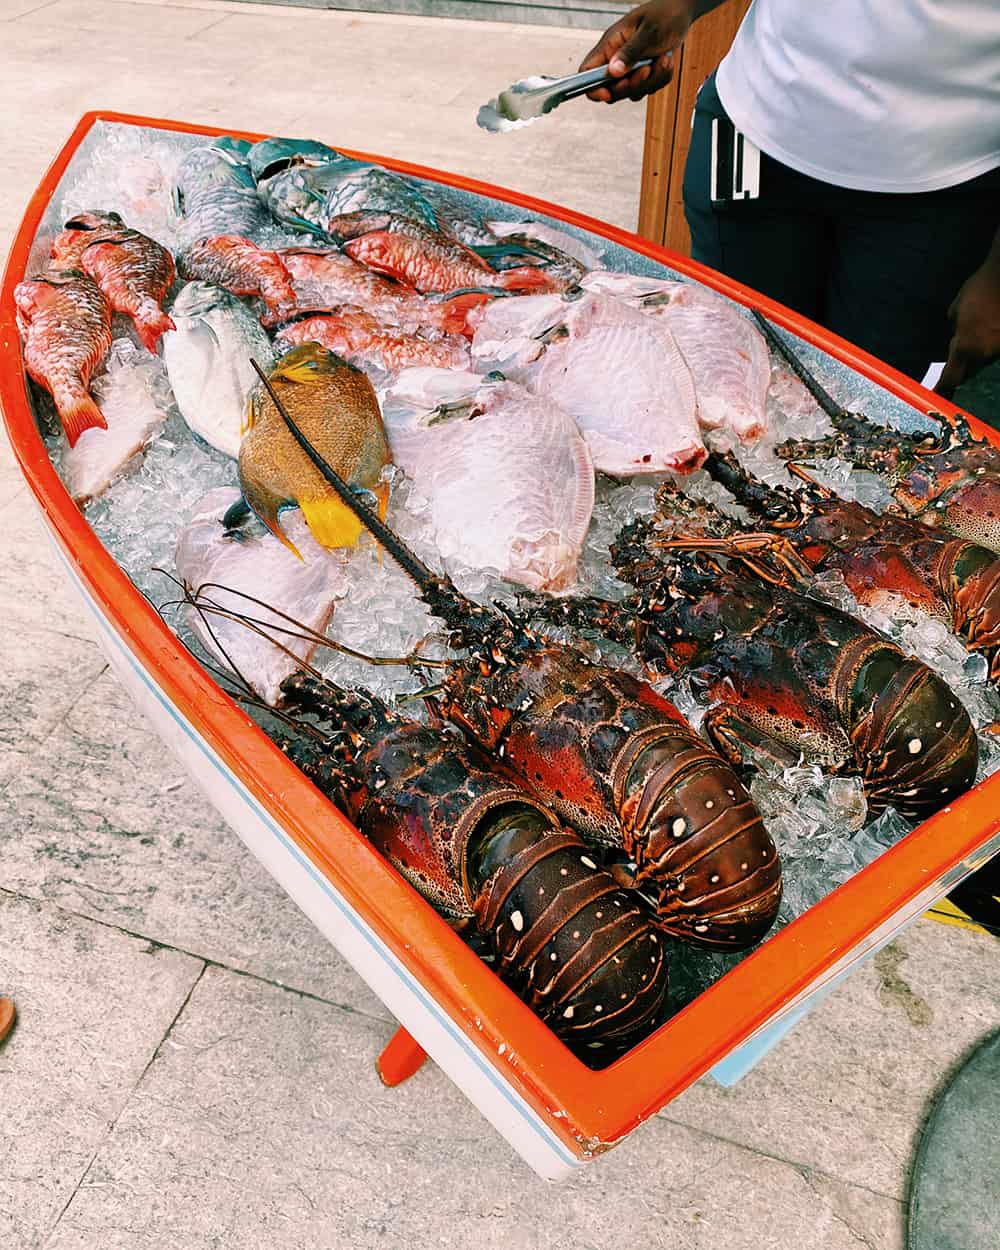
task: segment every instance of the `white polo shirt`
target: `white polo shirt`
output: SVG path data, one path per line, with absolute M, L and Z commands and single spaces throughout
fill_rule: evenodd
M 841 187 L 884 192 L 921 192 L 953 186 L 1000 166 L 1000 0 L 754 0 L 716 77 L 721 102 L 735 125 L 768 155 L 802 173 Z

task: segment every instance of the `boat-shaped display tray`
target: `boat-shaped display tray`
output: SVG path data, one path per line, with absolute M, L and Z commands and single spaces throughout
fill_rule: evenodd
M 307 780 L 178 640 L 104 546 L 56 472 L 36 418 L 36 399 L 26 377 L 15 319 L 14 288 L 41 259 L 31 253 L 40 229 L 52 229 L 51 208 L 85 162 L 137 128 L 169 146 L 224 132 L 253 140 L 261 136 L 109 113 L 86 114 L 30 202 L 9 257 L 0 298 L 0 398 L 13 449 L 66 573 L 94 620 L 105 652 L 119 678 L 213 804 L 311 920 L 388 1006 L 403 1028 L 381 1059 L 385 1080 L 401 1079 L 426 1050 L 539 1174 L 553 1179 L 614 1145 L 706 1071 L 727 1082 L 734 1080 L 842 975 L 888 940 L 1000 848 L 1000 776 L 993 776 L 931 818 L 766 941 L 624 1056 L 598 1072 L 585 1066 L 544 1026 Z M 367 158 L 435 185 L 489 218 L 523 219 L 526 215 L 578 235 L 600 250 L 609 268 L 698 281 L 743 305 L 754 305 L 786 333 L 812 366 L 850 372 L 855 402 L 906 423 L 940 407 L 936 397 L 865 353 L 732 281 L 620 229 L 500 188 L 382 158 Z M 972 419 L 973 430 L 995 437 Z

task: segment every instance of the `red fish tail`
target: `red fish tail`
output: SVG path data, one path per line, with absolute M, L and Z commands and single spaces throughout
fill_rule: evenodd
M 107 420 L 96 403 L 86 390 L 79 388 L 67 388 L 53 392 L 57 410 L 70 447 L 74 446 L 80 437 L 87 429 L 94 428 L 107 429 Z
M 486 293 L 469 293 L 446 300 L 440 307 L 439 328 L 446 333 L 463 335 L 471 340 L 474 331 L 469 322 L 469 315 L 490 301 L 494 297 Z
M 136 313 L 134 320 L 136 329 L 143 346 L 151 353 L 155 354 L 158 342 L 163 333 L 167 331 L 174 331 L 176 327 L 172 319 L 156 305 L 155 301 L 148 301 Z
M 498 275 L 500 279 L 500 284 L 504 289 L 538 293 L 552 291 L 557 289 L 557 285 L 547 273 L 541 269 L 529 266 L 524 266 L 504 271 Z

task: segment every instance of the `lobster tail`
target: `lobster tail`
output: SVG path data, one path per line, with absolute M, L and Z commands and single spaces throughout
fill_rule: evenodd
M 749 795 L 731 767 L 686 725 L 652 726 L 645 734 L 634 734 L 628 748 L 615 762 L 613 778 L 616 800 L 630 831 L 632 846 L 625 846 L 636 862 L 636 885 L 658 893 L 658 916 L 665 929 L 679 938 L 708 946 L 732 950 L 745 948 L 763 937 L 776 917 L 781 895 L 781 872 L 776 849 Z
M 643 899 L 636 892 L 620 888 L 609 874 L 599 869 L 588 847 L 573 833 L 549 831 L 505 860 L 484 884 L 473 905 L 480 930 L 491 937 L 500 975 L 545 1022 L 575 1050 L 619 1047 L 649 1031 L 655 1022 L 667 990 L 666 941 Z
M 891 804 L 907 819 L 926 819 L 974 784 L 978 761 L 978 743 L 968 712 L 945 682 L 920 661 L 906 656 L 886 644 L 872 654 L 854 673 L 851 690 L 847 697 L 854 709 L 851 739 L 866 788 L 870 808 L 875 814 Z
M 352 818 L 375 848 L 440 912 L 461 928 L 473 923 L 495 959 L 498 974 L 571 1048 L 618 1050 L 654 1027 L 667 987 L 666 938 L 642 897 L 621 887 L 598 864 L 579 837 L 560 828 L 554 815 L 521 787 L 472 765 L 459 738 L 397 715 L 372 696 L 339 688 L 300 673 L 283 683 L 287 707 L 296 707 L 331 723 L 325 736 L 286 740 L 282 746 L 312 781 Z

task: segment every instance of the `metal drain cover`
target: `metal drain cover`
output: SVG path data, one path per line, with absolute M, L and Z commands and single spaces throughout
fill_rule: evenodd
M 1000 1239 L 1000 1032 L 984 1040 L 956 1074 L 941 1095 L 926 1126 L 917 1151 L 911 1185 L 908 1231 L 908 1250 L 996 1250 Z

